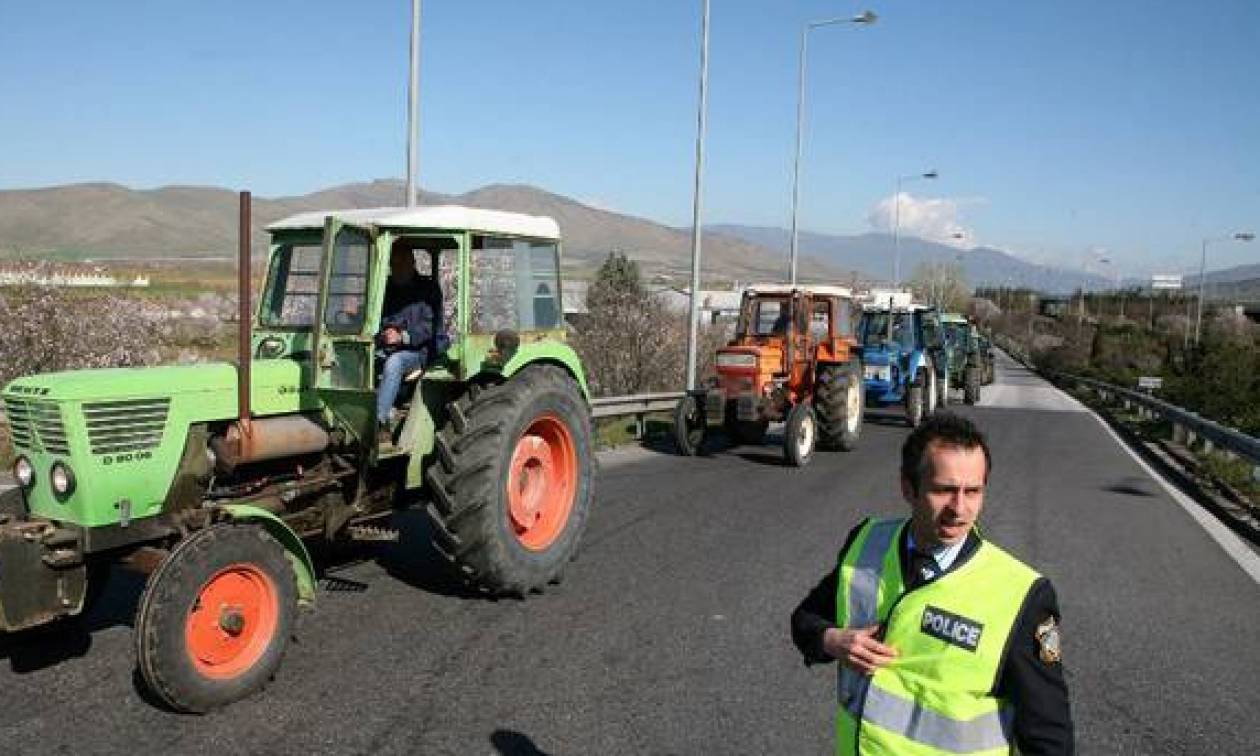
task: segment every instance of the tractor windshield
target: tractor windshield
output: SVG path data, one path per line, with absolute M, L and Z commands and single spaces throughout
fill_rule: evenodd
M 277 245 L 273 253 L 260 308 L 260 321 L 262 325 L 273 327 L 308 328 L 313 326 L 318 305 L 320 268 L 322 253 L 322 244 L 318 238 L 308 240 L 283 242 Z
M 474 235 L 472 239 L 470 281 L 472 292 L 471 330 L 476 333 L 494 333 L 501 330 L 546 330 L 560 327 L 562 319 L 557 241 L 488 235 Z
M 752 297 L 745 303 L 738 329 L 739 334 L 762 337 L 786 334 L 790 320 L 790 310 L 789 301 L 785 298 Z
M 912 320 L 908 312 L 877 311 L 864 312 L 860 327 L 860 339 L 863 346 L 877 346 L 889 341 L 889 324 L 892 319 L 892 341 L 898 343 L 907 351 L 913 350 L 915 341 Z

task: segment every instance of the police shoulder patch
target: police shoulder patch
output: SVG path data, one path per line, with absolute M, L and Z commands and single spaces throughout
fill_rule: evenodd
M 1061 658 L 1061 641 L 1059 628 L 1055 619 L 1052 615 L 1036 628 L 1035 635 L 1039 648 L 1039 655 L 1042 662 L 1049 665 L 1059 662 Z

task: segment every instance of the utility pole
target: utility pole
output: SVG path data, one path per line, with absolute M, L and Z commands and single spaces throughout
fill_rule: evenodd
M 418 141 L 418 123 L 420 50 L 421 0 L 412 0 L 411 30 L 409 62 L 408 112 L 407 169 L 407 182 L 405 203 L 407 207 L 415 207 L 417 203 L 419 162 Z
M 698 329 L 702 238 L 702 208 L 704 153 L 706 126 L 709 28 L 709 0 L 702 0 L 702 18 L 699 99 L 697 122 L 696 156 L 693 203 L 692 267 L 686 362 L 686 389 L 691 390 L 696 389 L 697 355 L 697 333 Z

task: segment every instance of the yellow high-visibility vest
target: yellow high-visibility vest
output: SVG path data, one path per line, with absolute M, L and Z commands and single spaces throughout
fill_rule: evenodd
M 837 692 L 836 753 L 842 755 L 924 756 L 942 754 L 1004 754 L 1011 753 L 1013 712 L 1007 702 L 994 696 L 1000 666 L 1025 597 L 1040 574 L 985 540 L 966 562 L 930 583 L 908 591 L 902 576 L 898 548 L 907 519 L 872 519 L 864 524 L 841 561 L 837 593 L 837 625 L 842 628 L 884 625 L 882 641 L 900 652 L 896 659 L 869 678 L 840 664 Z

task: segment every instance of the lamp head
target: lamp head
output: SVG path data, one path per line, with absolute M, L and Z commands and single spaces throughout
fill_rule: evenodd
M 1255 234 L 1251 232 L 1239 232 L 1232 235 L 1235 240 L 1250 242 L 1255 239 Z
M 851 21 L 853 23 L 870 25 L 875 23 L 878 18 L 877 14 L 869 10 L 867 10 L 852 18 Z
M 923 179 L 937 179 L 939 176 L 938 172 L 934 169 L 929 171 L 922 174 Z

